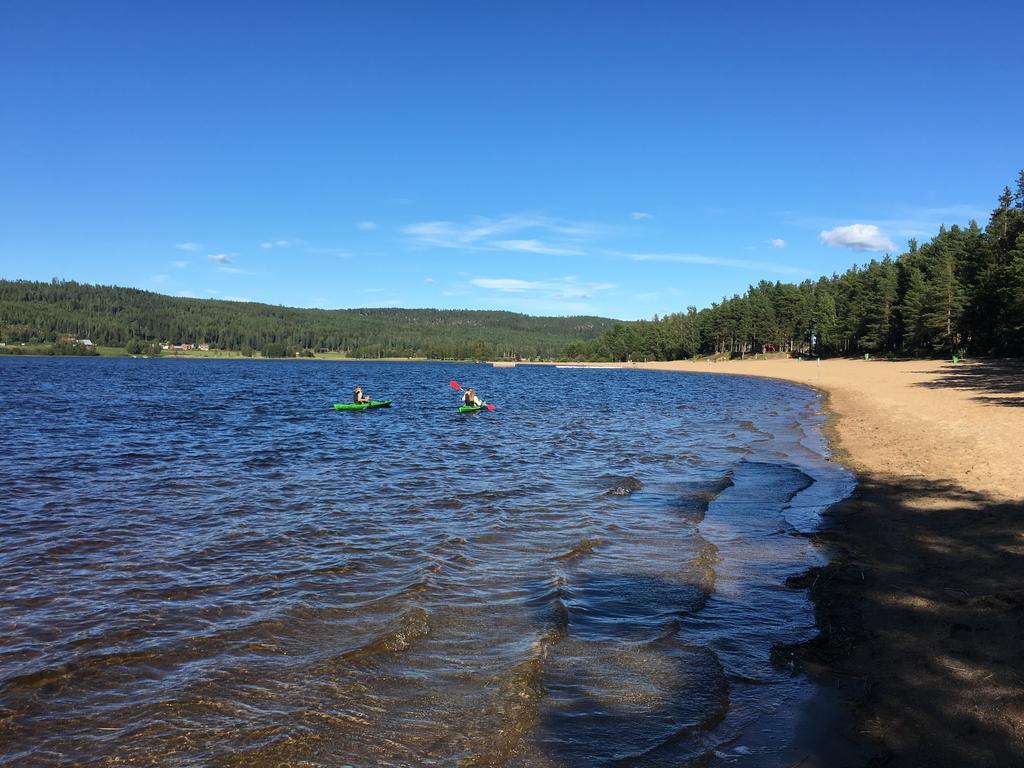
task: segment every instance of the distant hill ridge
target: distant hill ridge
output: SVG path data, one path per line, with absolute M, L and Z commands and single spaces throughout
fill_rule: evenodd
M 569 343 L 591 341 L 616 324 L 615 320 L 593 316 L 539 317 L 503 311 L 376 308 L 342 309 L 309 309 L 211 299 L 174 297 L 132 288 L 86 284 L 56 279 L 48 283 L 23 280 L 0 280 L 0 340 L 7 342 L 55 342 L 65 337 L 88 338 L 98 345 L 120 347 L 135 343 L 206 343 L 215 348 L 247 352 L 284 349 L 342 352 L 354 357 L 389 357 L 416 356 L 439 358 L 553 357 L 561 354 Z

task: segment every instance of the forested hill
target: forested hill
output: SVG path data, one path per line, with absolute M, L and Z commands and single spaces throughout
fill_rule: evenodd
M 66 336 L 91 339 L 95 344 L 119 347 L 160 342 L 208 344 L 215 348 L 247 352 L 260 351 L 275 356 L 311 350 L 342 352 L 354 357 L 421 356 L 439 358 L 551 357 L 561 354 L 569 343 L 594 339 L 615 323 L 600 317 L 536 317 L 501 311 L 410 309 L 353 309 L 331 310 L 292 308 L 254 303 L 173 297 L 135 289 L 55 280 L 49 283 L 0 279 L 0 340 L 8 342 L 55 342 Z
M 854 267 L 844 273 L 796 284 L 764 281 L 705 309 L 693 308 L 651 321 L 618 324 L 593 342 L 573 343 L 567 351 L 569 357 L 595 359 L 676 359 L 702 354 L 740 355 L 774 350 L 822 355 L 897 355 L 901 356 L 972 355 L 1024 356 L 1024 174 L 1021 170 L 1015 190 L 1005 187 L 984 229 L 974 221 L 941 229 L 927 244 L 911 241 L 905 253 Z

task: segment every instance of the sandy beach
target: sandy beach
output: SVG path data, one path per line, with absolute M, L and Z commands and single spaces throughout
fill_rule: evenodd
M 870 765 L 915 766 L 1018 765 L 1024 760 L 1024 474 L 1024 365 L 1006 361 L 975 362 L 826 360 L 755 359 L 742 361 L 647 363 L 635 368 L 772 377 L 812 386 L 827 392 L 831 414 L 830 437 L 836 457 L 857 473 L 859 485 L 855 496 L 830 512 L 822 537 L 834 550 L 831 565 L 792 584 L 811 588 L 822 636 L 803 647 L 780 649 L 780 654 L 834 684 L 853 708 L 857 727 L 876 753 Z

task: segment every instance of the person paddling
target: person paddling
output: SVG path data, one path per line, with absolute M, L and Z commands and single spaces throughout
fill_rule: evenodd
M 362 387 L 357 385 L 354 390 L 353 395 L 353 402 L 358 404 L 365 403 L 370 403 L 372 399 L 368 396 L 363 394 Z
M 464 401 L 464 405 L 471 407 L 479 407 L 483 406 L 483 402 L 476 394 L 474 388 L 469 388 L 465 390 Z

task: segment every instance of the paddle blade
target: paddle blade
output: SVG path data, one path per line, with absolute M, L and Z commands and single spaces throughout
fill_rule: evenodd
M 451 380 L 449 383 L 451 387 L 458 391 L 462 390 L 461 386 L 455 381 Z
M 486 409 L 490 411 L 494 411 L 495 410 L 495 406 L 491 404 L 486 404 Z

